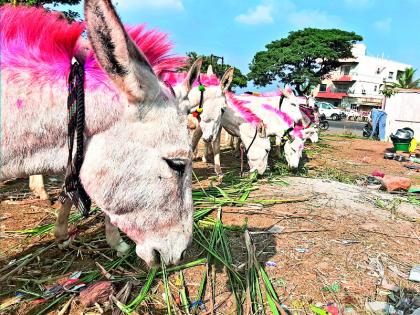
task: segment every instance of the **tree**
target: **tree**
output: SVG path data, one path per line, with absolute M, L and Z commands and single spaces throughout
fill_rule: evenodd
M 210 64 L 211 65 L 211 56 L 200 55 L 196 52 L 188 52 L 187 55 L 189 58 L 187 66 L 184 68 L 182 68 L 182 71 L 187 71 L 197 58 L 202 57 L 203 61 L 202 68 L 205 72 Z M 239 69 L 235 67 L 233 80 L 231 85 L 228 89 L 233 91 L 235 87 L 246 87 L 248 79 L 245 75 L 243 75 Z M 212 66 L 215 74 L 220 78 L 227 69 L 232 66 L 226 64 L 222 65 L 215 62 L 213 62 Z
M 390 97 L 396 93 L 396 89 L 411 89 L 420 88 L 420 78 L 415 80 L 414 79 L 414 75 L 417 70 L 418 69 L 410 68 L 406 68 L 402 75 L 398 76 L 397 78 L 397 82 L 393 83 L 387 84 L 384 89 L 381 93 L 385 95 L 386 97 Z
M 290 32 L 288 37 L 276 40 L 267 45 L 265 50 L 256 53 L 250 65 L 250 71 L 248 78 L 254 81 L 255 85 L 262 86 L 266 86 L 276 80 L 292 85 L 296 90 L 298 94 L 306 94 L 310 88 L 320 83 L 323 78 L 331 71 L 340 66 L 339 59 L 354 57 L 351 51 L 352 45 L 363 38 L 355 33 L 336 29 L 324 29 L 306 28 L 302 30 Z
M 60 5 L 60 4 L 67 5 L 74 5 L 78 4 L 82 1 L 80 0 L 0 0 L 0 5 L 3 5 L 9 3 L 15 5 L 39 6 L 43 6 L 48 4 L 52 4 L 54 7 Z M 77 12 L 70 10 L 66 11 L 61 11 L 64 15 L 70 22 L 80 18 L 79 12 L 78 14 Z

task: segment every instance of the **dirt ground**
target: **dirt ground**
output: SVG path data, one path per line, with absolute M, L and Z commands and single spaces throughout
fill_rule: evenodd
M 412 266 L 420 264 L 420 206 L 409 202 L 405 195 L 392 195 L 365 185 L 364 177 L 376 170 L 392 175 L 409 177 L 415 185 L 420 185 L 420 175 L 403 167 L 405 163 L 384 160 L 383 155 L 390 144 L 373 141 L 332 136 L 324 136 L 320 144 L 307 146 L 304 168 L 306 172 L 288 173 L 281 167 L 282 176 L 273 181 L 270 172 L 274 173 L 276 169 L 275 157 L 271 159 L 269 174 L 258 180 L 258 190 L 251 192 L 250 199 L 298 199 L 300 202 L 242 207 L 222 207 L 224 225 L 242 226 L 247 222 L 259 262 L 263 264 L 284 306 L 294 314 L 310 314 L 309 305 L 335 303 L 342 314 L 367 314 L 365 303 L 369 301 L 389 301 L 389 292 L 395 289 L 394 295 L 412 296 L 420 293 L 420 284 L 407 279 Z M 37 227 L 54 221 L 57 201 L 52 206 L 33 197 L 28 189 L 28 181 L 20 179 L 1 184 L 0 225 L 0 278 L 11 270 L 2 271 L 12 261 L 46 247 L 50 247 L 12 276 L 0 282 L 0 304 L 20 290 L 27 288 L 29 279 L 36 279 L 40 289 L 50 286 L 61 276 L 74 271 L 96 269 L 96 261 L 102 265 L 116 255 L 107 248 L 104 238 L 101 214 L 95 214 L 89 219 L 71 228 L 77 233 L 74 247 L 63 250 L 54 245 L 52 235 L 28 237 L 6 232 Z M 216 311 L 220 314 L 235 314 L 234 301 L 229 289 L 225 272 L 217 269 L 216 302 L 224 302 Z M 242 271 L 247 260 L 243 232 L 229 232 L 229 242 L 232 247 L 234 266 L 238 271 Z M 194 188 L 218 182 L 210 163 L 195 162 L 194 167 L 196 175 L 200 181 L 194 180 Z M 198 266 L 184 271 L 186 283 L 192 301 L 198 290 L 204 267 Z M 225 149 L 222 155 L 223 172 L 239 171 L 238 159 L 231 150 Z M 9 314 L 37 314 L 40 306 L 28 303 L 10 309 Z M 59 190 L 60 178 L 48 177 L 47 188 L 55 201 Z M 143 313 L 157 314 L 165 313 L 165 305 L 151 301 Z M 186 259 L 198 259 L 202 253 L 192 246 Z M 74 299 L 69 314 L 82 314 L 82 309 Z M 163 290 L 160 283 L 151 290 L 158 298 Z M 83 312 L 91 314 L 101 314 L 96 306 Z M 51 314 L 57 314 L 61 307 L 51 307 Z M 203 301 L 209 311 L 208 295 Z M 275 233 L 266 233 L 269 228 L 274 229 Z M 124 283 L 115 283 L 119 290 Z M 134 271 L 141 268 L 133 265 Z

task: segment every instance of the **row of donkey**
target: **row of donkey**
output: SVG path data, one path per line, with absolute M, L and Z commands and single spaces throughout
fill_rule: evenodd
M 206 82 L 203 100 L 200 104 L 192 109 L 193 115 L 189 117 L 192 123 L 194 131 L 192 137 L 192 149 L 196 150 L 200 138 L 205 142 L 205 150 L 203 156 L 203 162 L 207 162 L 207 154 L 209 150 L 213 151 L 215 172 L 222 175 L 220 160 L 220 152 L 221 130 L 224 129 L 230 136 L 239 138 L 243 146 L 244 152 L 247 156 L 250 172 L 256 171 L 261 175 L 265 172 L 271 147 L 270 137 L 276 137 L 276 143 L 280 145 L 282 140 L 286 138 L 284 145 L 284 154 L 289 168 L 297 168 L 301 159 L 305 141 L 309 139 L 313 142 L 318 142 L 318 130 L 314 126 L 314 116 L 310 113 L 301 110 L 302 106 L 310 111 L 314 108 L 314 98 L 296 97 L 291 90 L 287 89 L 260 94 L 245 94 L 237 95 L 228 91 L 229 85 L 232 80 L 233 68 L 228 69 L 222 78 L 221 82 L 230 82 L 221 86 L 210 65 L 206 75 L 200 75 L 200 82 Z
M 269 119 L 262 119 L 243 105 L 249 101 L 233 95 L 228 90 L 234 71 L 230 68 L 220 80 L 214 74 L 200 75 L 202 61 L 198 59 L 185 74 L 174 72 L 186 63 L 185 57 L 171 55 L 172 46 L 166 35 L 156 30 L 146 31 L 143 26 L 124 27 L 110 0 L 85 0 L 84 8 L 85 22 L 68 23 L 60 14 L 39 8 L 4 6 L 0 7 L 1 26 L 0 41 L 2 49 L 1 76 L 1 133 L 0 180 L 30 176 L 34 174 L 64 174 L 68 159 L 68 113 L 66 108 L 68 84 L 72 61 L 76 59 L 83 66 L 85 95 L 84 99 L 85 143 L 82 166 L 78 175 L 85 191 L 105 215 L 106 238 L 109 245 L 120 254 L 125 254 L 130 247 L 121 238 L 119 229 L 135 242 L 137 255 L 150 266 L 161 260 L 168 265 L 178 263 L 192 239 L 193 215 L 192 190 L 192 137 L 195 145 L 200 136 L 212 144 L 218 172 L 221 164 L 217 144 L 222 126 L 233 135 L 239 136 L 246 147 L 251 170 L 265 171 L 270 146 L 267 136 L 276 132 L 269 124 Z M 68 221 L 72 201 L 65 198 L 58 213 L 54 234 L 64 244 L 69 240 Z M 302 119 L 290 96 L 284 104 L 294 110 L 283 116 L 290 126 Z M 44 198 L 48 197 L 42 185 L 42 176 L 38 175 L 30 178 L 30 185 Z M 191 112 L 200 114 L 200 122 L 192 132 L 186 127 L 192 124 L 188 117 Z M 300 146 L 296 136 L 288 145 L 291 152 Z M 288 128 L 291 134 L 303 133 L 295 128 Z M 81 36 L 86 28 L 88 37 Z

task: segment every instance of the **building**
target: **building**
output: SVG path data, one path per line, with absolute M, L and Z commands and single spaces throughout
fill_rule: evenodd
M 405 69 L 411 67 L 410 65 L 397 62 L 378 57 L 375 57 L 366 55 L 366 46 L 363 44 L 354 44 L 352 51 L 354 58 L 340 60 L 341 65 L 326 78 L 313 92 L 317 100 L 327 102 L 337 106 L 355 109 L 361 111 L 370 111 L 372 107 L 381 109 L 384 97 L 380 92 L 384 87 L 386 83 L 392 83 L 397 81 L 398 76 L 402 74 Z

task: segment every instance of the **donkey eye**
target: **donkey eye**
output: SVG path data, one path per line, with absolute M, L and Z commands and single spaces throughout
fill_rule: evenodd
M 178 173 L 178 175 L 182 175 L 184 172 L 187 164 L 187 160 L 186 159 L 176 158 L 171 159 L 169 158 L 164 158 L 170 168 Z

